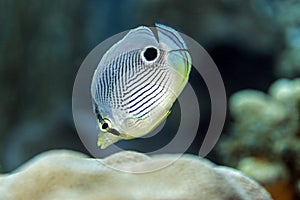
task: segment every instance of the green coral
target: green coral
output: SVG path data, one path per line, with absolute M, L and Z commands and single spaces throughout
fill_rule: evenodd
M 246 90 L 238 92 L 230 97 L 229 110 L 233 120 L 230 131 L 230 135 L 221 140 L 218 150 L 226 164 L 236 167 L 241 164 L 241 160 L 247 157 L 252 157 L 262 159 L 272 163 L 282 163 L 288 170 L 288 176 L 292 177 L 290 181 L 294 185 L 297 193 L 296 183 L 300 181 L 300 122 L 299 118 L 300 110 L 300 78 L 292 80 L 281 79 L 272 84 L 269 89 L 268 93 L 264 93 L 256 90 Z
M 296 77 L 294 76 L 300 73 L 300 59 L 299 55 L 300 51 L 300 25 L 299 27 L 300 19 L 300 1 L 277 1 L 274 6 L 276 7 L 276 16 L 275 18 L 282 32 L 283 39 L 283 50 L 279 54 L 275 70 L 275 73 L 279 76 Z

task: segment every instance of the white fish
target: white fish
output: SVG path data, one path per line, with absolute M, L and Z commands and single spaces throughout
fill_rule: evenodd
M 155 28 L 150 28 L 141 26 L 129 31 L 125 37 L 111 47 L 105 54 L 98 65 L 93 77 L 91 88 L 94 109 L 98 122 L 100 131 L 98 138 L 98 146 L 105 148 L 111 144 L 123 139 L 131 139 L 145 135 L 158 126 L 168 115 L 173 104 L 187 82 L 191 68 L 191 58 L 188 52 L 186 44 L 178 32 L 171 28 L 157 23 Z

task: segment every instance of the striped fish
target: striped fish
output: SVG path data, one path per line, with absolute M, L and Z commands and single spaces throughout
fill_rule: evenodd
M 93 103 L 94 111 L 97 118 L 99 127 L 98 144 L 102 149 L 122 139 L 131 139 L 143 136 L 150 132 L 162 122 L 168 115 L 173 104 L 187 82 L 191 68 L 191 59 L 185 43 L 179 33 L 171 28 L 157 23 L 156 26 L 151 28 L 143 26 L 133 29 L 128 32 L 126 36 L 111 47 L 105 54 L 98 65 L 94 73 L 91 86 L 91 92 Z

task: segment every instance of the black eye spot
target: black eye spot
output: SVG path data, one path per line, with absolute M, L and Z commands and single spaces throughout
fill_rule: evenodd
M 108 123 L 104 122 L 102 125 L 102 129 L 105 130 L 109 127 Z
M 152 61 L 156 59 L 158 54 L 157 49 L 152 47 L 147 48 L 144 52 L 144 58 L 148 61 Z

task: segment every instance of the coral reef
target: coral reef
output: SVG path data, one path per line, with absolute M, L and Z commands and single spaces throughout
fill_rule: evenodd
M 269 194 L 255 182 L 236 170 L 226 167 L 219 167 L 215 165 L 207 160 L 191 155 L 184 155 L 168 166 L 155 171 L 144 173 L 134 173 L 136 170 L 148 168 L 167 161 L 175 155 L 160 155 L 149 157 L 143 154 L 134 152 L 126 151 L 118 153 L 104 159 L 98 159 L 88 158 L 83 154 L 75 152 L 63 150 L 56 150 L 41 154 L 11 174 L 0 175 L 0 199 L 4 199 L 8 200 L 15 199 L 82 199 L 165 199 L 206 199 L 265 200 L 271 200 Z
M 270 193 L 274 199 L 288 200 L 292 200 L 294 195 L 293 187 L 291 187 L 289 180 L 290 180 L 289 173 L 286 167 L 283 163 L 277 162 L 271 162 L 267 160 L 259 158 L 251 157 L 245 157 L 238 163 L 237 169 L 238 169 L 256 180 L 262 184 Z
M 246 90 L 238 92 L 230 98 L 229 108 L 233 121 L 231 131 L 231 135 L 221 141 L 218 150 L 222 156 L 224 162 L 229 165 L 237 168 L 266 186 L 275 199 L 287 199 L 300 198 L 300 193 L 298 185 L 300 178 L 300 123 L 299 119 L 300 109 L 300 78 L 292 80 L 281 79 L 272 84 L 269 89 L 268 94 L 259 91 L 251 90 Z M 277 188 L 286 189 L 280 192 Z
M 276 65 L 275 72 L 277 76 L 294 77 L 300 74 L 300 29 L 299 25 L 300 21 L 300 1 L 276 1 L 275 6 L 276 4 L 276 18 L 280 27 L 284 39 L 282 45 L 284 48 L 279 54 Z

